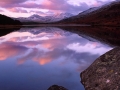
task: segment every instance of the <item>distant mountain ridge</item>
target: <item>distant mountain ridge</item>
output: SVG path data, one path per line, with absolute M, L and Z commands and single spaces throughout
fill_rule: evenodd
M 78 15 L 65 19 L 58 22 L 56 23 L 63 24 L 84 24 L 99 25 L 111 25 L 120 26 L 120 0 L 116 1 L 114 1 L 110 3 L 103 5 L 103 6 L 91 8 L 78 14 Z
M 37 15 L 38 14 L 33 14 L 33 15 L 27 18 L 22 17 L 18 18 L 15 19 L 22 21 L 20 22 L 25 23 L 29 22 L 38 23 L 49 23 L 59 21 L 63 19 L 68 18 L 73 16 L 73 14 L 67 13 L 61 13 L 56 15 L 50 16 L 43 16 L 45 17 L 41 16 Z

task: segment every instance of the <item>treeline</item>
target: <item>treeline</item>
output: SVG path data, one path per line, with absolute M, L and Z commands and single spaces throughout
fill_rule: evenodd
M 20 21 L 11 19 L 11 18 L 4 15 L 1 15 L 0 13 L 0 25 L 21 25 L 22 23 Z

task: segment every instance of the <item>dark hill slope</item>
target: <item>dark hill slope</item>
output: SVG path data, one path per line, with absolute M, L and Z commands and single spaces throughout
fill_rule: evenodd
M 22 25 L 20 21 L 11 19 L 11 18 L 4 15 L 1 15 L 0 13 L 0 37 L 5 35 L 16 30 L 19 30 L 20 29 Z
M 11 19 L 11 18 L 4 15 L 1 15 L 0 13 L 0 25 L 21 25 L 21 22 L 20 21 Z
M 103 6 L 101 7 L 96 8 L 95 10 L 95 7 L 93 11 L 89 11 L 91 12 L 88 11 L 92 9 L 91 7 L 90 9 L 85 11 L 81 13 L 76 16 L 66 19 L 60 21 L 57 23 L 66 24 L 85 24 L 100 25 L 111 25 L 120 26 L 120 1 L 115 1 L 111 3 Z M 89 13 L 84 14 L 84 12 L 89 12 Z

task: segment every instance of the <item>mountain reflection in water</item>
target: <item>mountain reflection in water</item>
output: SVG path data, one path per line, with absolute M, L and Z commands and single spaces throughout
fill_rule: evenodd
M 97 58 L 112 48 L 109 46 L 96 41 L 90 41 L 78 35 L 58 28 L 52 27 L 39 27 L 29 28 L 25 27 L 27 28 L 21 28 L 20 31 L 13 32 L 5 36 L 0 37 L 0 86 L 0 90 L 47 90 L 48 87 L 54 84 L 56 84 L 64 87 L 70 90 L 85 90 L 80 82 L 80 72 L 84 70 Z

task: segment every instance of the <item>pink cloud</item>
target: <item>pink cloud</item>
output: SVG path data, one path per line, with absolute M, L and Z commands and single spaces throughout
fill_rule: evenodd
M 34 60 L 38 62 L 40 65 L 44 65 L 51 62 L 53 59 L 50 57 L 44 57 L 42 58 L 35 58 Z
M 28 52 L 30 53 L 26 55 L 19 58 L 18 59 L 17 61 L 19 61 L 16 63 L 21 64 L 22 64 L 28 60 L 31 60 L 39 54 L 39 50 L 35 48 L 33 48 L 31 52 Z
M 11 57 L 14 56 L 21 54 L 21 53 L 24 54 L 24 52 L 26 49 L 26 48 L 21 46 L 9 45 L 6 43 L 2 44 L 0 44 L 0 60 L 6 60 L 6 59 Z
M 12 4 L 16 4 L 19 3 L 17 4 L 22 3 L 27 1 L 29 0 L 0 0 L 0 3 Z
M 28 47 L 35 47 L 31 49 L 33 50 L 27 55 L 25 55 L 25 56 L 18 59 L 18 64 L 22 64 L 28 60 L 33 60 L 41 65 L 44 65 L 51 62 L 51 61 L 56 60 L 54 59 L 59 57 L 59 54 L 55 52 L 56 50 L 55 49 L 59 47 L 61 48 L 62 45 L 62 47 L 66 44 L 66 40 L 64 39 L 65 40 L 62 39 L 63 44 L 62 42 L 61 44 L 61 38 L 60 40 L 58 39 L 51 39 L 47 40 L 33 42 L 25 42 L 21 44 Z M 36 45 L 40 46 L 36 48 Z M 44 49 L 49 51 L 45 52 L 47 51 L 44 51 Z M 59 37 L 59 35 L 55 36 L 58 37 Z M 42 48 L 43 48 L 43 50 L 39 49 Z
M 29 0 L 0 0 L 0 7 L 5 8 L 14 8 L 27 1 Z
M 18 37 L 14 37 L 12 38 L 11 38 L 7 41 L 13 42 L 17 42 L 19 38 Z
M 82 2 L 81 6 L 77 6 L 71 5 L 65 0 L 44 0 L 42 3 L 38 4 L 34 2 L 31 0 L 25 0 L 25 1 L 23 0 L 19 1 L 21 0 L 15 1 L 17 0 L 9 0 L 11 1 L 5 0 L 5 2 L 0 2 L 0 6 L 9 10 L 9 8 L 18 8 L 16 7 L 22 8 L 26 8 L 30 9 L 31 8 L 42 9 L 46 9 L 50 11 L 53 11 L 58 13 L 59 12 L 67 12 L 65 11 L 69 12 L 72 11 L 72 12 L 76 11 L 74 12 L 84 10 L 89 7 L 88 6 L 88 5 L 84 3 L 84 5 Z M 16 9 L 18 10 L 14 9 L 12 9 L 9 11 L 16 12 L 26 12 L 22 10 L 23 11 Z M 27 1 L 31 1 L 29 2 L 25 2 Z
M 48 55 L 48 54 L 44 52 L 44 53 L 35 48 L 29 53 L 29 54 L 24 56 L 24 57 L 19 58 L 17 63 L 19 64 L 23 64 L 24 63 L 28 60 L 32 60 L 40 64 L 40 65 L 44 65 L 48 63 L 49 63 L 54 60 L 54 52 L 50 52 L 52 53 Z
M 92 5 L 95 7 L 97 7 L 101 5 L 99 2 L 96 2 Z
M 4 10 L 0 9 L 0 12 L 4 12 Z
M 104 1 L 100 0 L 94 0 L 94 4 L 91 5 L 91 4 L 88 5 L 89 0 L 84 2 L 85 1 L 80 2 L 79 5 L 75 5 L 71 3 L 68 3 L 68 0 L 43 0 L 43 2 L 41 3 L 37 2 L 39 3 L 35 3 L 38 1 L 36 0 L 1 0 L 0 3 L 0 7 L 1 7 L 12 12 L 12 13 L 17 12 L 15 13 L 20 13 L 27 14 L 24 16 L 31 16 L 29 15 L 31 14 L 26 12 L 28 11 L 30 12 L 31 8 L 37 9 L 38 10 L 33 12 L 40 15 L 42 15 L 46 16 L 45 15 L 44 13 L 41 14 L 41 12 L 37 12 L 41 10 L 39 9 L 47 10 L 54 13 L 52 15 L 55 13 L 60 13 L 65 12 L 74 13 L 76 14 L 81 12 L 82 11 L 86 10 L 91 7 L 95 7 L 100 6 L 106 3 L 113 1 L 114 0 L 108 0 Z M 28 9 L 27 10 L 27 11 L 23 9 L 24 8 Z M 7 15 L 8 15 L 8 13 L 4 13 Z M 12 14 L 11 16 L 12 16 L 16 14 Z M 50 13 L 46 13 L 47 15 Z M 75 0 L 74 2 L 76 2 Z
M 40 8 L 41 5 L 39 4 L 37 4 L 33 2 L 27 2 L 29 3 L 24 3 L 17 6 L 18 7 L 31 8 Z
M 64 0 L 56 0 L 58 1 L 54 0 L 46 0 L 41 4 L 42 6 L 40 7 L 45 8 L 51 10 L 66 10 L 69 6 L 69 4 Z M 58 4 L 59 4 L 59 5 L 58 6 Z
M 27 10 L 22 9 L 18 8 L 8 8 L 9 11 L 19 13 L 28 13 Z

